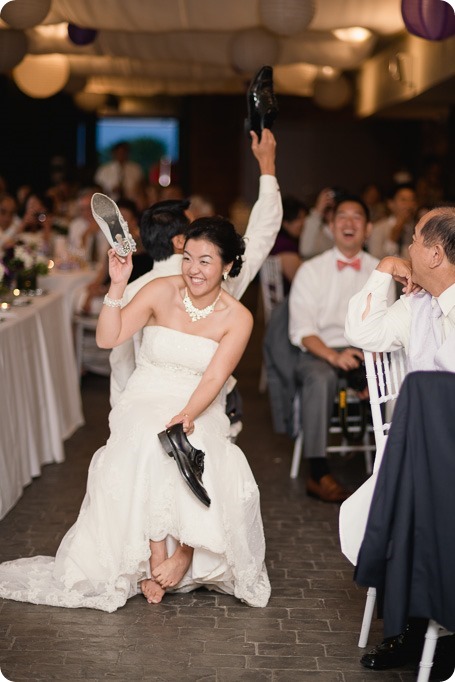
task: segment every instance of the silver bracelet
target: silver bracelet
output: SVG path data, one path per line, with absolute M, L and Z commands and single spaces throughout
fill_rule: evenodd
M 123 299 L 113 299 L 108 296 L 108 294 L 106 294 L 103 301 L 103 304 L 109 306 L 107 307 L 116 308 L 116 307 L 120 308 L 122 307 L 122 303 Z

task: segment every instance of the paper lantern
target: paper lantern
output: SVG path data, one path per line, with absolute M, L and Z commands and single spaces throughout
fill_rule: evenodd
M 440 0 L 402 0 L 401 9 L 403 19 L 408 32 L 422 38 L 435 41 L 445 39 L 455 35 L 455 15 L 454 10 L 447 2 Z
M 238 32 L 234 37 L 231 44 L 231 61 L 233 68 L 241 72 L 249 73 L 253 73 L 259 70 L 263 65 L 267 64 L 274 65 L 278 59 L 279 51 L 279 44 L 277 38 L 269 32 L 261 28 L 255 28 Z
M 259 9 L 262 25 L 274 33 L 284 36 L 289 36 L 297 34 L 307 28 L 313 18 L 315 11 L 315 4 L 314 0 L 260 0 Z
M 69 79 L 70 71 L 69 60 L 65 55 L 57 54 L 50 54 L 48 55 L 28 55 L 23 60 L 13 71 L 13 77 L 16 84 L 20 90 L 29 96 L 35 98 L 45 98 L 50 97 L 63 89 Z
M 12 30 L 0 30 L 0 73 L 5 73 L 17 65 L 24 57 L 27 51 L 27 40 L 25 35 L 22 31 Z
M 68 24 L 68 35 L 70 39 L 75 45 L 82 46 L 88 45 L 92 43 L 95 39 L 97 35 L 97 30 L 88 28 L 82 28 L 77 26 L 73 24 Z
M 51 0 L 10 0 L 3 8 L 0 14 L 2 19 L 11 27 L 17 29 L 25 29 L 32 28 L 43 22 L 49 12 L 51 5 Z
M 351 100 L 353 92 L 351 84 L 345 76 L 342 75 L 337 78 L 331 79 L 317 78 L 314 84 L 313 99 L 321 108 L 334 110 L 339 109 L 347 105 Z
M 99 93 L 92 93 L 83 91 L 74 95 L 73 99 L 76 105 L 81 109 L 88 112 L 94 112 L 101 108 L 105 106 L 107 99 L 107 95 Z

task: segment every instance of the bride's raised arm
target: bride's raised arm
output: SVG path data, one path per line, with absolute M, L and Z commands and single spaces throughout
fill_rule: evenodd
M 174 416 L 166 426 L 167 428 L 177 423 L 182 423 L 185 432 L 191 434 L 194 429 L 194 421 L 213 401 L 219 393 L 239 362 L 242 356 L 250 337 L 253 325 L 253 318 L 250 312 L 240 304 L 236 304 L 236 309 L 229 326 L 222 338 L 216 352 L 204 373 L 197 387 L 180 413 Z
M 119 345 L 132 336 L 140 329 L 144 327 L 153 314 L 153 296 L 151 296 L 151 285 L 146 285 L 134 298 L 128 305 L 122 308 L 122 297 L 132 270 L 132 258 L 131 253 L 123 258 L 118 257 L 112 248 L 108 253 L 109 262 L 110 288 L 104 299 L 104 303 L 98 321 L 96 332 L 96 342 L 99 347 L 108 349 Z

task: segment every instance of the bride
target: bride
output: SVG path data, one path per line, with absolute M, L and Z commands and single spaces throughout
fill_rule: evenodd
M 265 607 L 270 595 L 270 586 L 264 562 L 265 546 L 257 486 L 243 452 L 229 441 L 229 422 L 225 412 L 225 383 L 240 360 L 251 333 L 253 321 L 249 311 L 220 287 L 222 279 L 240 274 L 244 242 L 227 220 L 214 216 L 193 221 L 186 238 L 181 275 L 157 279 L 144 286 L 124 309 L 120 301 L 132 270 L 131 255 L 120 259 L 112 249 L 109 253 L 110 288 L 98 322 L 97 341 L 102 348 L 114 348 L 144 327 L 144 334 L 136 369 L 120 399 L 109 415 L 110 438 L 95 454 L 89 468 L 86 494 L 76 523 L 65 535 L 55 558 L 39 556 L 0 564 L 0 597 L 22 601 L 68 607 L 91 607 L 111 612 L 124 605 L 127 599 L 141 591 L 149 603 L 159 603 L 167 591 L 187 592 L 202 586 L 235 596 L 251 606 Z M 166 454 L 156 434 L 179 422 L 194 447 L 205 452 L 203 484 L 211 500 L 210 508 L 199 501 L 181 477 L 175 460 Z

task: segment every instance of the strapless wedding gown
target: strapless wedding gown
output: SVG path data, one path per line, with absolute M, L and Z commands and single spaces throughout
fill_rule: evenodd
M 206 453 L 203 483 L 211 499 L 211 507 L 207 508 L 196 498 L 180 475 L 175 460 L 164 453 L 157 436 L 171 417 L 181 412 L 218 347 L 216 341 L 154 325 L 145 329 L 137 366 L 121 398 L 110 413 L 110 436 L 106 444 L 96 452 L 90 464 L 86 493 L 77 521 L 64 537 L 55 558 L 40 556 L 7 562 L 0 565 L 0 596 L 8 599 L 65 607 L 87 607 L 112 612 L 140 591 L 139 582 L 149 575 L 149 539 L 166 541 L 170 553 L 179 541 L 194 548 L 193 560 L 189 569 L 174 591 L 187 592 L 202 586 L 233 595 L 252 606 L 264 607 L 270 597 L 270 586 L 264 562 L 265 545 L 257 485 L 245 457 L 240 449 L 229 441 L 229 421 L 224 412 L 225 395 L 223 391 L 196 421 L 191 443 Z

